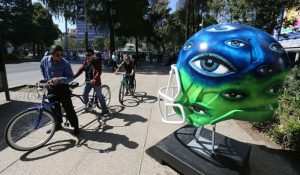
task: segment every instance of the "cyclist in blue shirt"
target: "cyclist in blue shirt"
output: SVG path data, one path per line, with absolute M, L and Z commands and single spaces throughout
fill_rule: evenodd
M 60 130 L 62 127 L 62 121 L 63 123 L 61 112 L 60 103 L 61 103 L 66 113 L 66 117 L 67 117 L 71 125 L 74 129 L 73 134 L 78 136 L 79 132 L 79 128 L 78 119 L 73 106 L 71 99 L 71 92 L 69 88 L 68 84 L 73 80 L 74 74 L 69 63 L 64 59 L 62 57 L 63 50 L 61 46 L 57 45 L 53 45 L 50 49 L 50 55 L 43 58 L 40 65 L 41 70 L 44 80 L 50 81 L 53 85 L 52 88 L 48 89 L 48 95 L 53 94 L 54 96 L 48 100 L 51 102 L 61 102 L 59 103 L 55 103 L 52 110 L 56 116 L 56 130 Z

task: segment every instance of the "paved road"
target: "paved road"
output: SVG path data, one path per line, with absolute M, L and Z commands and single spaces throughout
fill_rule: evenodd
M 7 64 L 5 65 L 6 69 L 8 82 L 9 89 L 10 88 L 26 84 L 32 84 L 36 82 L 40 79 L 42 78 L 41 73 L 39 67 L 40 63 L 38 62 L 25 62 L 21 63 Z M 78 62 L 71 62 L 71 64 L 73 71 L 76 71 L 80 65 L 80 61 Z

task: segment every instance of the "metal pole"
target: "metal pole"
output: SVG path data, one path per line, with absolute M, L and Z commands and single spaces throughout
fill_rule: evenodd
M 212 139 L 212 153 L 215 154 L 214 148 L 215 142 L 215 134 L 216 124 L 213 125 Z
M 87 23 L 88 25 L 87 16 L 87 6 L 86 1 L 88 0 L 84 0 L 84 10 L 85 24 L 85 46 L 87 51 L 88 47 L 88 26 Z

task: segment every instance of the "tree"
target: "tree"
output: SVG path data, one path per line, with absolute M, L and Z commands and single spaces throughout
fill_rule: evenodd
M 97 36 L 94 41 L 93 46 L 94 49 L 99 50 L 104 50 L 104 38 L 99 36 Z
M 166 21 L 168 20 L 169 16 L 170 8 L 168 8 L 168 0 L 158 0 L 154 2 L 148 12 L 149 17 L 151 25 L 152 27 L 153 25 L 153 31 L 148 33 L 150 34 L 147 39 L 148 39 L 149 42 L 152 43 L 157 50 L 161 50 L 160 47 L 164 53 L 165 51 L 165 43 L 164 45 L 165 39 L 165 30 L 163 29 Z
M 76 16 L 74 12 L 76 11 L 77 6 L 76 1 L 72 0 L 41 0 L 48 8 L 52 14 L 56 15 L 57 17 L 62 16 L 64 17 L 65 21 L 65 33 L 66 51 L 68 55 L 68 34 L 67 21 L 70 21 L 75 22 Z M 68 56 L 67 57 L 68 59 Z
M 279 27 L 277 19 L 281 11 L 285 9 L 292 9 L 290 8 L 300 9 L 300 0 L 296 0 L 292 1 L 288 0 L 263 0 L 265 1 L 257 0 L 250 1 L 244 0 L 208 0 L 208 7 L 213 10 L 218 14 L 225 18 L 230 22 L 237 22 L 245 24 L 252 25 L 265 31 L 271 34 L 275 28 Z M 255 13 L 255 17 L 253 20 L 249 20 L 248 16 L 251 13 Z
M 31 40 L 32 32 L 31 28 L 32 22 L 33 7 L 32 6 L 31 0 L 1 0 L 0 7 L 0 32 L 2 36 L 4 43 L 8 41 L 12 43 L 15 48 L 17 48 L 24 43 L 25 43 Z
M 33 43 L 33 55 L 35 55 L 35 46 L 37 46 L 38 55 L 42 54 L 41 53 L 41 49 L 43 52 L 44 48 L 44 47 L 48 47 L 53 44 L 53 41 L 59 37 L 60 31 L 58 28 L 58 26 L 54 24 L 52 20 L 52 16 L 47 9 L 46 9 L 39 3 L 33 3 L 34 11 L 32 18 L 32 27 L 33 33 L 32 37 Z
M 118 22 L 115 18 L 115 14 L 116 12 L 115 8 L 115 4 L 119 2 L 116 0 L 105 0 L 101 1 L 95 0 L 89 0 L 88 3 L 88 18 L 92 24 L 93 24 L 98 27 L 105 28 L 107 28 L 109 32 L 109 36 L 110 40 L 109 42 L 105 42 L 109 44 L 109 49 L 111 53 L 115 50 L 115 32 L 114 25 Z

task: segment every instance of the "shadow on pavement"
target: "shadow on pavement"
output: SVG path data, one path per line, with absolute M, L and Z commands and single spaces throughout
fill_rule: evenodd
M 135 107 L 142 103 L 155 103 L 157 101 L 157 97 L 155 96 L 146 95 L 148 94 L 145 92 L 135 92 L 134 96 L 126 96 L 123 98 L 128 98 L 123 101 L 123 105 L 126 107 Z
M 38 149 L 31 151 L 28 152 L 22 155 L 20 158 L 21 161 L 33 161 L 49 157 L 59 153 L 65 151 L 70 148 L 74 147 L 76 145 L 76 141 L 72 139 L 70 139 L 68 140 L 57 141 L 55 142 L 49 143 Z M 45 154 L 45 150 L 42 155 L 41 157 L 40 155 L 42 154 L 36 153 L 42 150 L 44 149 L 48 149 L 47 154 Z M 39 156 L 35 156 L 33 155 L 38 154 Z
M 252 145 L 252 151 L 251 149 L 250 159 L 251 175 L 264 175 L 268 174 L 273 175 L 300 174 L 300 153 L 296 153 L 295 151 L 289 150 L 284 150 L 269 148 L 263 145 Z
M 101 131 L 97 129 L 95 130 L 81 130 L 81 132 L 79 136 L 78 137 L 78 141 L 76 145 L 78 147 L 84 146 L 90 149 L 99 151 L 101 153 L 106 153 L 110 152 L 115 151 L 118 145 L 122 145 L 128 148 L 133 149 L 137 148 L 139 144 L 133 141 L 130 141 L 128 137 L 124 135 L 117 134 L 111 133 L 101 132 Z M 110 143 L 111 145 L 111 147 L 103 149 L 104 148 L 98 148 L 92 147 L 86 143 L 88 142 L 86 141 L 95 141 L 101 143 Z
M 5 139 L 4 135 L 5 129 L 10 120 L 17 114 L 24 110 L 25 110 L 29 107 L 34 106 L 36 106 L 37 103 L 21 101 L 8 101 L 7 103 L 3 104 L 0 105 L 0 127 L 0 151 L 1 151 L 7 147 L 6 142 L 5 144 Z
M 132 125 L 132 124 L 137 122 L 141 122 L 143 123 L 147 121 L 148 119 L 142 117 L 142 116 L 134 114 L 129 114 L 119 113 L 115 113 L 110 115 L 112 116 L 108 119 L 110 120 L 115 119 L 119 119 L 123 120 L 123 122 L 127 123 L 123 126 L 128 126 Z M 112 126 L 115 127 L 124 127 L 122 126 Z

